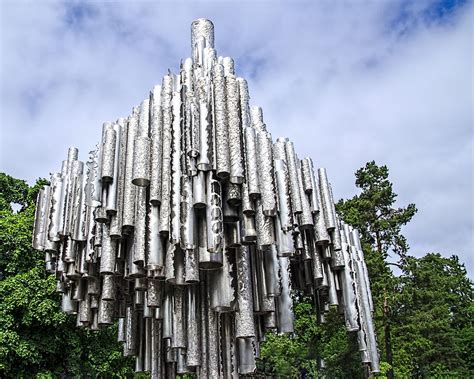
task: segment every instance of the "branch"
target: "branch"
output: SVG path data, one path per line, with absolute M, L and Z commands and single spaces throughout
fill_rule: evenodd
M 397 263 L 395 263 L 387 262 L 387 265 L 392 265 L 397 267 L 402 270 L 402 265 L 401 265 Z

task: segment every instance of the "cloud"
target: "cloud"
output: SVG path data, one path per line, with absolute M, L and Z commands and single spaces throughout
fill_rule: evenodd
M 83 160 L 99 136 L 102 123 L 129 114 L 167 70 L 178 71 L 180 59 L 190 55 L 189 25 L 194 18 L 206 17 L 215 21 L 217 53 L 234 57 L 238 74 L 248 79 L 252 104 L 263 106 L 266 123 L 274 137 L 285 135 L 293 140 L 300 156 L 312 156 L 316 165 L 327 167 L 337 199 L 355 195 L 354 172 L 369 160 L 388 165 L 400 207 L 414 202 L 420 211 L 404 230 L 414 254 L 421 255 L 429 251 L 460 255 L 472 274 L 474 269 L 473 246 L 473 200 L 472 27 L 473 5 L 460 2 L 448 7 L 442 2 L 352 2 L 335 4 L 327 2 L 200 2 L 196 3 L 108 2 L 97 4 L 78 2 L 43 2 L 27 3 L 6 1 L 1 4 L 1 170 L 31 182 L 59 168 L 69 146 L 78 146 Z

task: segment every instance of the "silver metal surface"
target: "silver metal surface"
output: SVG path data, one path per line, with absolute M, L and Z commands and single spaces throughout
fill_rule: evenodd
M 217 168 L 216 175 L 220 178 L 227 178 L 230 174 L 229 138 L 228 130 L 228 126 L 226 110 L 226 91 L 224 73 L 224 69 L 222 64 L 216 64 L 213 69 L 214 89 L 214 104 L 215 130 L 216 158 Z
M 262 209 L 265 216 L 276 216 L 276 195 L 274 181 L 274 171 L 271 133 L 263 132 L 257 132 L 257 153 L 259 176 L 259 181 L 262 181 L 261 191 Z
M 214 47 L 214 27 L 213 23 L 209 20 L 201 18 L 196 20 L 192 22 L 191 27 L 191 48 L 194 49 L 197 41 L 201 38 L 205 38 L 204 39 L 206 43 L 205 45 L 209 47 Z
M 51 184 L 40 189 L 37 200 L 32 242 L 35 249 L 44 251 L 46 270 L 56 276 L 63 311 L 76 315 L 76 326 L 97 330 L 118 320 L 118 340 L 124 344 L 123 356 L 135 356 L 136 372 L 149 372 L 152 378 L 171 378 L 189 373 L 200 378 L 236 378 L 254 373 L 262 342 L 268 330 L 280 333 L 294 333 L 293 290 L 314 297 L 318 322 L 323 322 L 331 306 L 345 315 L 347 331 L 357 333 L 362 361 L 375 373 L 380 370 L 373 318 L 374 310 L 368 273 L 358 231 L 340 221 L 336 213 L 331 185 L 323 168 L 316 173 L 311 158 L 299 159 L 289 138 L 279 138 L 273 143 L 260 107 L 251 106 L 247 81 L 236 76 L 234 61 L 229 57 L 218 57 L 214 45 L 214 28 L 210 20 L 200 19 L 192 23 L 192 57 L 182 61 L 179 75 L 168 72 L 142 103 L 126 118 L 104 123 L 98 145 L 89 153 L 85 169 L 76 148 L 70 148 L 59 173 L 51 175 Z
M 102 150 L 102 165 L 101 169 L 102 179 L 104 183 L 111 183 L 114 179 L 114 168 L 117 136 L 117 133 L 114 129 L 112 124 L 106 122 L 107 128 L 105 129 L 105 133 Z
M 164 264 L 164 258 L 163 243 L 161 238 L 159 234 L 159 206 L 155 205 L 150 205 L 148 208 L 147 238 L 146 253 L 146 269 L 156 271 L 163 270 Z
M 245 138 L 245 152 L 246 168 L 247 180 L 248 192 L 251 199 L 255 199 L 259 198 L 261 194 L 260 189 L 258 169 L 257 144 L 255 129 L 251 127 L 246 127 L 243 129 Z
M 171 176 L 172 132 L 172 103 L 173 79 L 171 75 L 165 75 L 163 78 L 161 96 L 161 100 L 163 124 L 162 160 L 161 179 L 161 197 L 162 195 L 160 213 L 160 233 L 167 234 L 170 230 L 171 194 Z
M 119 186 L 121 182 L 123 182 L 120 175 L 123 170 L 121 163 L 122 149 L 124 144 L 124 140 L 126 136 L 123 131 L 124 125 L 124 119 L 120 119 L 117 123 L 114 123 L 113 128 L 116 135 L 115 153 L 114 160 L 113 174 L 112 181 L 108 187 L 108 194 L 106 206 L 106 211 L 113 215 L 116 223 L 112 229 L 116 228 L 118 237 L 119 225 L 117 214 L 117 209 L 123 205 L 121 199 L 119 205 L 119 196 L 123 196 L 119 192 Z M 122 174 L 123 177 L 123 171 Z
M 149 137 L 141 135 L 136 138 L 134 145 L 133 173 L 132 178 L 132 183 L 137 186 L 144 187 L 150 185 L 150 154 L 151 142 Z
M 128 231 L 134 228 L 135 214 L 135 198 L 136 186 L 132 184 L 133 174 L 134 166 L 133 168 L 134 158 L 134 145 L 138 127 L 138 108 L 134 107 L 128 123 L 127 147 L 125 169 L 124 188 L 123 203 L 122 226 L 124 230 Z
M 150 136 L 151 140 L 150 151 L 150 202 L 158 206 L 161 202 L 161 180 L 163 137 L 162 112 L 161 101 L 161 85 L 156 85 L 150 95 Z
M 242 128 L 239 109 L 240 111 L 239 87 L 235 75 L 230 74 L 225 77 L 226 93 L 227 116 L 228 124 L 229 145 L 230 167 L 230 182 L 240 184 L 245 180 L 244 173 L 242 150 Z
M 278 216 L 280 224 L 280 228 L 285 232 L 293 229 L 293 214 L 291 210 L 291 201 L 289 183 L 288 169 L 285 161 L 280 159 L 274 159 L 275 179 L 277 192 L 278 206 Z
M 318 169 L 319 182 L 320 194 L 321 194 L 322 210 L 324 217 L 327 229 L 330 230 L 334 229 L 336 224 L 335 215 L 333 209 L 333 203 L 331 200 L 332 197 L 326 171 L 323 167 Z
M 264 215 L 264 212 L 261 200 L 256 200 L 256 212 L 255 217 L 256 221 L 257 241 L 257 246 L 261 249 L 268 246 L 276 242 L 275 241 L 274 222 L 272 217 Z
M 292 209 L 294 214 L 298 214 L 302 213 L 302 206 L 301 201 L 299 184 L 298 177 L 298 169 L 296 160 L 296 156 L 293 143 L 290 141 L 286 141 L 285 146 L 289 178 L 290 188 L 290 192 L 292 204 Z
M 250 262 L 249 249 L 247 246 L 243 246 L 235 250 L 236 258 L 237 284 L 238 288 L 237 295 L 238 310 L 235 317 L 235 331 L 235 337 L 239 338 L 246 337 L 251 337 L 255 336 L 255 328 L 253 314 L 253 306 L 252 285 L 250 269 Z
M 143 268 L 146 264 L 146 223 L 147 193 L 146 188 L 142 187 L 137 187 L 136 193 L 135 208 L 135 221 L 134 240 L 133 263 L 139 265 Z
M 49 203 L 50 187 L 45 185 L 38 193 L 36 205 L 34 226 L 33 227 L 33 236 L 32 245 L 34 249 L 39 250 L 44 250 L 45 246 L 45 242 L 48 220 L 47 215 Z

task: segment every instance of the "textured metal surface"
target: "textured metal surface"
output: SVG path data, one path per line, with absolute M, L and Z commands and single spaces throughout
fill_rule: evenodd
M 132 178 L 132 182 L 134 185 L 142 187 L 150 185 L 150 148 L 151 143 L 150 138 L 146 136 L 141 135 L 136 138 L 134 145 L 133 173 Z
M 278 253 L 276 245 L 271 245 L 264 253 L 263 255 L 265 267 L 265 279 L 266 283 L 267 295 L 273 297 L 279 296 L 281 294 L 280 281 L 280 266 L 278 258 Z
M 304 175 L 309 175 L 311 183 L 311 194 L 310 192 L 311 208 L 313 213 L 316 213 L 320 211 L 320 206 L 321 202 L 320 198 L 319 189 L 315 176 L 313 163 L 311 159 L 312 158 L 306 158 L 302 161 L 306 161 L 305 165 L 309 167 L 306 169 L 310 171 Z
M 140 265 L 142 268 L 145 264 L 146 248 L 146 218 L 147 196 L 146 188 L 142 187 L 137 187 L 135 204 L 136 203 L 135 210 L 136 208 L 135 219 L 134 242 L 133 263 Z
M 203 171 L 207 171 L 211 170 L 213 161 L 213 138 L 212 121 L 210 105 L 210 84 L 204 79 L 200 79 L 198 91 L 199 99 L 199 155 L 197 159 L 197 168 Z
M 310 158 L 306 158 L 301 160 L 302 179 L 304 192 L 307 193 L 311 194 L 313 190 L 312 173 L 312 162 Z
M 277 244 L 278 256 L 292 256 L 295 250 L 292 233 L 291 231 L 284 231 L 280 224 L 280 219 L 278 216 L 275 220 L 276 240 Z
M 278 326 L 278 331 L 285 333 L 293 333 L 293 318 L 294 318 L 292 306 L 293 306 L 291 295 L 291 282 L 289 266 L 289 258 L 285 257 L 281 257 L 279 258 L 281 270 L 281 296 L 277 298 Z
M 313 215 L 311 209 L 310 200 L 304 188 L 303 177 L 301 166 L 301 163 L 298 159 L 297 166 L 298 186 L 300 191 L 301 207 L 302 212 L 299 216 L 299 228 L 304 229 L 308 229 L 313 227 Z
M 221 186 L 219 182 L 208 175 L 206 184 L 207 192 L 206 222 L 207 224 L 207 250 L 212 253 L 217 253 L 222 252 L 223 228 L 223 214 L 222 209 Z
M 116 286 L 115 277 L 112 275 L 108 274 L 102 276 L 102 283 L 101 288 L 102 286 L 101 299 L 104 300 L 112 301 L 116 300 Z
M 160 213 L 160 232 L 167 234 L 170 230 L 171 194 L 171 163 L 172 141 L 172 115 L 171 111 L 172 105 L 172 101 L 173 80 L 171 75 L 164 75 L 162 85 L 161 100 L 163 123 L 162 163 L 161 178 L 161 188 L 162 194 Z
M 238 205 L 239 206 L 241 202 L 241 195 L 240 186 L 232 183 L 224 182 L 222 185 L 222 201 L 223 219 L 224 223 L 233 222 L 239 221 L 240 217 Z
M 213 310 L 217 312 L 229 312 L 232 310 L 234 299 L 234 289 L 232 285 L 232 278 L 230 273 L 233 268 L 229 260 L 228 251 L 223 251 L 223 263 L 221 268 L 209 272 L 210 287 L 211 301 L 210 305 Z
M 142 101 L 140 105 L 139 114 L 139 120 L 138 135 L 141 136 L 149 136 L 149 116 L 150 112 L 149 107 L 150 104 L 149 97 L 148 97 Z
M 104 137 L 102 152 L 102 166 L 101 168 L 102 180 L 107 183 L 112 182 L 114 178 L 114 169 L 115 155 L 117 135 L 116 131 L 113 129 L 113 125 L 109 123 L 106 123 L 107 127 L 105 130 Z
M 224 67 L 220 64 L 216 64 L 213 71 L 214 87 L 214 106 L 215 128 L 216 156 L 217 169 L 216 173 L 219 178 L 227 178 L 230 174 L 229 140 L 227 117 L 226 112 L 226 91 L 224 73 Z
M 358 231 L 341 222 L 336 213 L 332 190 L 325 169 L 314 170 L 311 158 L 299 160 L 291 141 L 283 136 L 273 143 L 260 107 L 251 106 L 247 81 L 236 77 L 234 61 L 229 57 L 216 57 L 212 22 L 199 20 L 192 25 L 192 57 L 182 61 L 179 74 L 168 73 L 129 117 L 104 123 L 99 143 L 90 153 L 86 164 L 79 160 L 77 148 L 70 148 L 59 172 L 51 175 L 51 184 L 40 189 L 37 200 L 32 244 L 35 249 L 44 251 L 46 270 L 57 276 L 62 310 L 76 316 L 76 326 L 97 330 L 118 320 L 118 340 L 124 344 L 124 356 L 135 356 L 135 370 L 149 372 L 152 378 L 172 378 L 189 373 L 200 378 L 233 378 L 254 373 L 261 344 L 268 330 L 280 333 L 294 333 L 292 296 L 294 291 L 314 298 L 318 322 L 322 322 L 332 306 L 344 314 L 348 332 L 357 333 L 362 362 L 369 363 L 373 372 L 380 371 L 373 319 L 374 310 L 368 274 Z
M 132 185 L 133 174 L 134 152 L 134 146 L 138 125 L 138 108 L 134 108 L 130 117 L 128 125 L 127 146 L 125 169 L 125 171 L 123 205 L 122 224 L 123 229 L 128 230 L 133 229 L 135 216 L 135 198 L 136 186 Z
M 252 337 L 248 338 L 238 338 L 237 343 L 239 355 L 239 360 L 238 371 L 240 375 L 252 374 L 256 370 L 255 351 L 255 339 Z
M 197 41 L 201 38 L 204 38 L 206 42 L 206 46 L 210 47 L 214 47 L 214 26 L 212 22 L 206 19 L 201 18 L 196 20 L 192 22 L 191 27 L 191 46 L 194 50 Z
M 227 119 L 228 121 L 229 148 L 230 162 L 230 182 L 238 184 L 244 182 L 244 172 L 242 152 L 242 129 L 240 117 L 240 111 L 239 88 L 235 75 L 230 74 L 225 77 L 226 91 Z
M 180 240 L 180 244 L 182 249 L 190 250 L 196 248 L 194 232 L 195 226 L 195 215 L 193 206 L 192 181 L 191 177 L 185 176 L 181 176 L 180 216 L 179 224 Z
M 255 328 L 253 316 L 253 307 L 252 284 L 250 270 L 250 262 L 249 249 L 247 246 L 243 246 L 235 250 L 236 258 L 237 282 L 238 290 L 237 294 L 238 310 L 236 313 L 236 329 L 235 336 L 238 338 L 255 336 Z
M 44 186 L 38 193 L 36 205 L 34 226 L 33 227 L 33 236 L 32 245 L 34 249 L 39 250 L 44 250 L 45 238 L 46 231 L 47 227 L 47 210 L 49 203 L 50 186 Z
M 243 129 L 245 137 L 245 148 L 246 168 L 247 180 L 248 192 L 251 199 L 255 199 L 259 198 L 261 194 L 260 189 L 258 170 L 257 145 L 255 129 L 250 127 L 246 127 Z
M 242 194 L 241 185 L 233 183 L 228 183 L 227 190 L 226 202 L 231 206 L 234 207 L 239 207 L 242 202 Z
M 184 127 L 182 145 L 183 143 L 183 150 L 185 154 L 185 173 L 190 176 L 195 176 L 197 173 L 196 163 L 194 154 L 198 152 L 193 150 L 193 125 L 195 116 L 192 111 L 194 98 L 193 69 L 193 62 L 191 58 L 186 58 L 182 64 L 181 71 L 182 92 L 182 96 L 184 104 L 183 113 L 183 117 Z
M 199 284 L 194 284 L 186 287 L 186 312 L 187 334 L 187 365 L 193 367 L 201 365 L 200 326 L 199 321 L 200 320 L 199 313 Z
M 147 242 L 146 251 L 147 255 L 146 264 L 146 268 L 149 270 L 158 271 L 163 270 L 164 264 L 164 257 L 163 244 L 159 234 L 159 206 L 154 205 L 150 205 L 148 209 L 147 237 Z
M 297 170 L 298 170 L 296 159 L 296 155 L 294 149 L 294 144 L 290 141 L 285 142 L 285 146 L 287 161 L 289 177 L 290 188 L 290 192 L 292 204 L 292 209 L 294 214 L 298 214 L 302 213 L 302 208 Z
M 348 331 L 358 331 L 359 327 L 358 320 L 358 313 L 356 301 L 355 287 L 353 263 L 350 255 L 349 246 L 345 240 L 343 243 L 343 249 L 342 249 L 345 266 L 343 271 L 341 275 L 342 288 L 342 292 L 344 301 L 344 308 L 346 324 Z
M 280 228 L 285 232 L 293 229 L 293 214 L 291 211 L 291 201 L 289 183 L 288 171 L 287 166 L 285 161 L 280 159 L 274 159 L 275 179 L 276 185 L 278 204 L 278 216 L 280 224 Z
M 263 213 L 267 216 L 276 216 L 276 197 L 274 181 L 274 175 L 272 145 L 271 134 L 264 132 L 257 132 L 257 141 L 258 149 L 257 147 L 258 166 L 260 181 L 265 184 L 261 186 L 261 196 Z
M 331 230 L 335 228 L 335 216 L 332 208 L 333 204 L 331 200 L 331 193 L 327 176 L 326 170 L 323 168 L 319 168 L 318 171 L 319 183 L 319 187 L 321 196 L 322 210 L 324 217 L 327 229 Z
M 248 85 L 246 80 L 242 77 L 238 77 L 237 80 L 239 88 L 240 108 L 242 128 L 243 129 L 250 126 L 251 121 L 250 118 L 250 108 L 249 103 L 250 99 Z
M 257 241 L 257 245 L 260 249 L 269 246 L 275 242 L 275 238 L 273 218 L 265 215 L 263 209 L 261 200 L 256 201 L 256 210 L 255 217 L 256 221 Z
M 256 106 L 252 106 L 251 108 L 250 106 L 250 116 L 252 127 L 258 132 L 265 132 L 266 130 L 266 126 L 263 122 L 263 111 L 261 107 Z
M 153 89 L 150 96 L 151 99 L 150 104 L 150 136 L 151 140 L 150 153 L 150 202 L 158 205 L 161 201 L 161 180 L 162 158 L 163 129 L 162 122 L 161 93 L 161 86 L 157 85 Z
M 121 183 L 120 173 L 121 169 L 121 151 L 123 143 L 124 138 L 123 127 L 123 118 L 121 122 L 120 120 L 116 123 L 114 123 L 113 128 L 116 135 L 115 154 L 114 158 L 113 177 L 111 182 L 108 187 L 108 194 L 106 206 L 106 211 L 113 215 L 113 219 L 118 221 L 115 221 L 114 229 L 117 230 L 117 237 L 119 230 L 118 226 L 119 224 L 117 214 L 117 210 L 119 207 L 119 183 Z M 122 205 L 120 200 L 120 202 L 120 208 Z
M 185 283 L 194 283 L 199 282 L 199 251 L 197 247 L 191 249 L 187 249 L 185 253 Z
M 100 261 L 100 274 L 112 274 L 115 272 L 116 252 L 116 241 L 110 238 L 109 231 L 109 226 L 105 223 L 102 228 L 103 232 L 102 237 L 102 245 Z
M 179 83 L 179 76 L 175 75 L 173 79 L 172 116 L 173 114 L 172 129 L 171 174 L 171 203 L 170 224 L 171 230 L 170 239 L 171 243 L 179 243 L 180 239 L 180 223 L 181 219 L 180 215 L 181 209 L 181 197 L 182 193 L 181 184 L 181 139 L 182 135 L 181 126 L 182 121 L 181 114 L 181 102 L 180 95 L 181 87 Z
M 62 177 L 60 173 L 56 173 L 51 175 L 51 197 L 49 219 L 48 234 L 48 238 L 52 241 L 56 242 L 60 240 L 59 232 L 59 228 L 61 211 L 60 204 L 61 206 L 61 195 L 62 191 L 63 181 Z

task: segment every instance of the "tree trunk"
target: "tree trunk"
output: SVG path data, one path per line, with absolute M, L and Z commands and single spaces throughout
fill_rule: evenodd
M 386 358 L 388 363 L 393 366 L 393 359 L 391 343 L 391 335 L 389 319 L 389 310 L 388 299 L 386 293 L 386 288 L 384 288 L 384 330 Z M 392 367 L 387 371 L 387 379 L 394 379 L 393 369 Z

